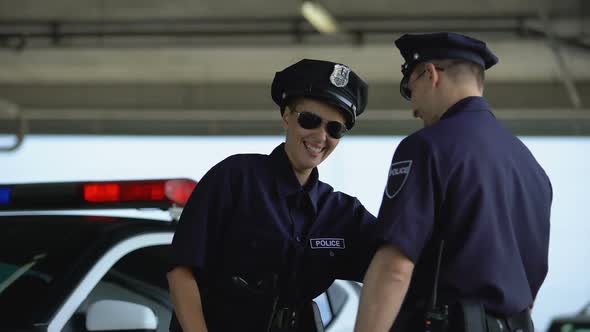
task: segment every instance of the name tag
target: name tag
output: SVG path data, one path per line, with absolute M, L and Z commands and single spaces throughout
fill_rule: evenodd
M 312 249 L 345 249 L 345 240 L 342 238 L 312 238 L 314 239 L 310 239 L 310 245 Z

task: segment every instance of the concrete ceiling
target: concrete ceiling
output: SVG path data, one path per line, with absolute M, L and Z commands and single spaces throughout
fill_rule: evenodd
M 448 30 L 468 33 L 485 40 L 500 59 L 500 64 L 487 73 L 486 95 L 494 107 L 496 114 L 518 134 L 547 135 L 590 135 L 590 2 L 583 0 L 541 1 L 529 0 L 412 0 L 319 0 L 336 18 L 343 32 L 328 36 L 317 33 L 300 15 L 298 0 L 240 2 L 224 0 L 186 1 L 59 0 L 48 2 L 28 0 L 0 0 L 0 97 L 16 107 L 0 107 L 0 132 L 16 132 L 19 123 L 25 123 L 29 133 L 102 134 L 180 134 L 197 135 L 280 134 L 279 118 L 270 98 L 270 85 L 274 72 L 302 58 L 327 59 L 348 64 L 370 83 L 369 108 L 355 129 L 356 134 L 407 134 L 421 125 L 410 116 L 409 106 L 398 94 L 401 59 L 392 42 L 403 33 Z

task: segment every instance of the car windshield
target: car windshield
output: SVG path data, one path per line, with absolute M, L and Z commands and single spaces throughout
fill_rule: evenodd
M 53 216 L 49 217 L 31 216 L 0 216 L 0 313 L 0 325 L 2 329 L 12 327 L 25 327 L 35 323 L 42 323 L 51 313 L 51 308 L 59 307 L 59 301 L 63 299 L 67 290 L 66 283 L 71 282 L 80 266 L 81 257 L 96 237 L 97 233 L 87 222 L 79 223 L 80 217 L 63 217 Z

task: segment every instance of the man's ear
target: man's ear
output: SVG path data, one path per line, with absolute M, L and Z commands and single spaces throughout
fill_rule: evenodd
M 427 63 L 425 68 L 428 74 L 431 86 L 433 87 L 437 86 L 440 82 L 441 78 L 440 72 L 436 70 L 436 66 L 435 65 L 431 63 Z

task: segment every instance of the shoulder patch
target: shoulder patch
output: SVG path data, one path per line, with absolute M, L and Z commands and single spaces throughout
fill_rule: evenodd
M 405 184 L 408 177 L 410 173 L 412 164 L 412 160 L 406 160 L 392 163 L 389 170 L 388 177 L 387 185 L 385 191 L 386 196 L 390 199 L 394 198 L 401 190 Z

